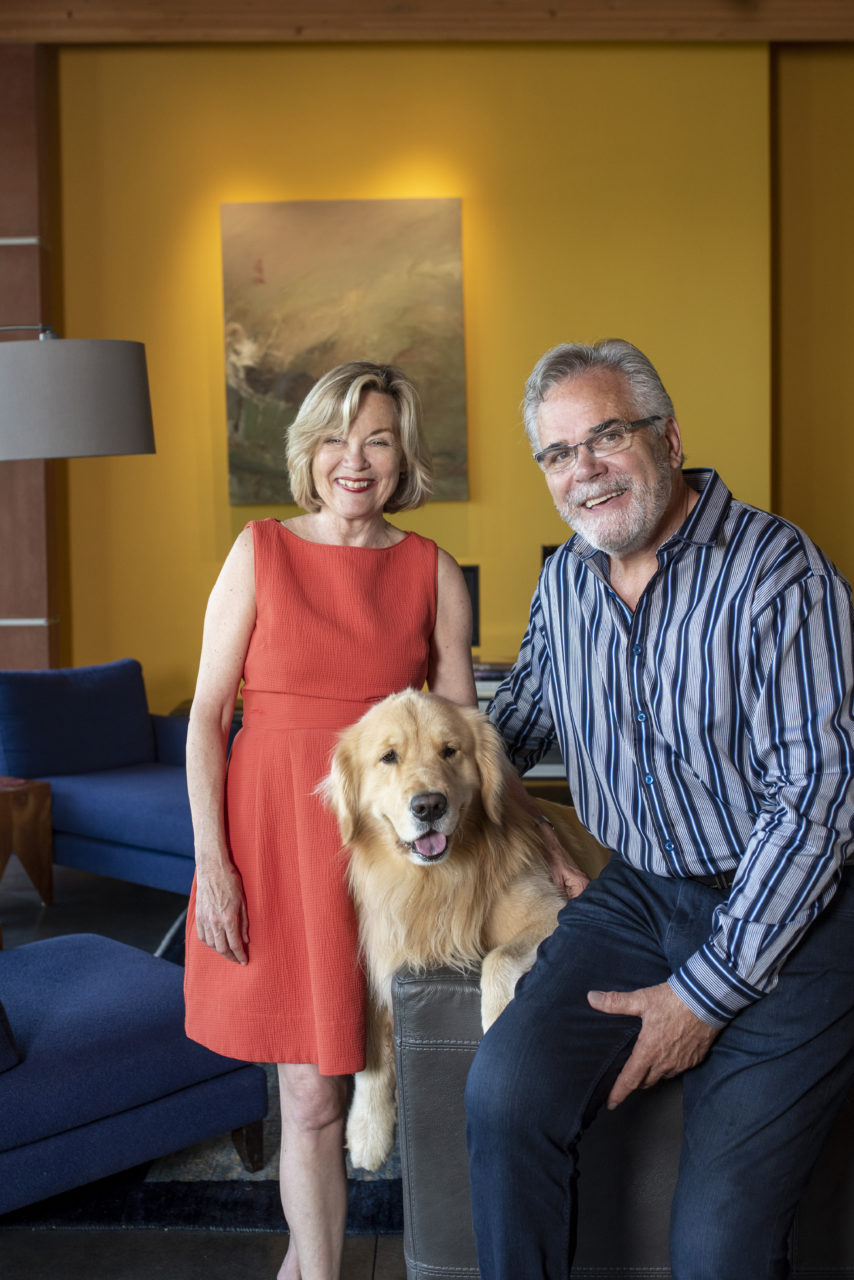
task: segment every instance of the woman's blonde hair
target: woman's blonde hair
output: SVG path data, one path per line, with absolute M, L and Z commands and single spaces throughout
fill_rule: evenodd
M 400 483 L 384 509 L 388 513 L 420 507 L 429 497 L 433 487 L 432 459 L 421 432 L 419 398 L 415 387 L 397 367 L 364 361 L 353 361 L 338 366 L 320 378 L 305 398 L 288 433 L 286 453 L 291 489 L 295 502 L 307 512 L 319 511 L 321 505 L 312 478 L 312 464 L 318 448 L 332 428 L 346 436 L 365 392 L 373 390 L 390 397 L 396 408 L 403 460 Z

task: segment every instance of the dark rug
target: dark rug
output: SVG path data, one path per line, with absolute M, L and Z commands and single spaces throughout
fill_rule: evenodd
M 277 1181 L 145 1181 L 149 1166 L 144 1165 L 0 1216 L 0 1229 L 54 1230 L 169 1229 L 286 1232 Z M 348 1180 L 348 1235 L 401 1234 L 403 1227 L 401 1180 L 385 1179 L 373 1182 Z
M 267 1065 L 269 1107 L 264 1123 L 265 1166 L 257 1173 L 246 1172 L 228 1134 L 1 1216 L 0 1228 L 43 1229 L 184 1229 L 287 1232 L 279 1197 L 278 1164 L 280 1113 L 275 1068 Z M 402 1191 L 399 1157 L 396 1149 L 385 1166 L 374 1174 L 348 1167 L 348 1235 L 400 1234 L 403 1230 Z M 183 913 L 162 940 L 156 954 L 183 965 L 184 929 Z

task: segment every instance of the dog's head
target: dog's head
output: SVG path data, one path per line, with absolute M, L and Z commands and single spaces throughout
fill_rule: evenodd
M 436 864 L 447 858 L 455 835 L 474 806 L 480 806 L 488 821 L 500 823 L 506 763 L 500 737 L 482 712 L 457 705 L 437 696 L 408 690 L 382 700 L 342 734 L 321 790 L 337 817 L 343 842 L 351 845 L 369 825 L 389 827 L 400 850 L 416 865 Z

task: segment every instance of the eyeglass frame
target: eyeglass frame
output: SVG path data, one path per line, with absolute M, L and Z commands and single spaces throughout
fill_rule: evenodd
M 534 460 L 546 474 L 555 474 L 575 466 L 578 460 L 580 450 L 585 447 L 592 457 L 605 456 L 624 451 L 630 444 L 630 436 L 638 430 L 662 419 L 662 415 L 652 415 L 644 418 L 628 422 L 621 422 L 617 420 L 610 420 L 601 424 L 586 438 L 574 445 L 556 443 L 533 455 Z M 626 443 L 615 449 L 609 450 L 602 454 L 597 454 L 596 444 L 605 433 L 617 429 L 623 432 Z M 549 455 L 558 451 L 566 451 L 570 456 L 568 461 L 561 467 L 557 467 L 551 472 L 547 472 L 542 463 Z

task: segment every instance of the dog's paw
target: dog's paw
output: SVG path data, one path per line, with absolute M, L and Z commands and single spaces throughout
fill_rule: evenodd
M 354 1105 L 348 1118 L 346 1133 L 346 1139 L 351 1161 L 354 1167 L 375 1171 L 383 1165 L 390 1155 L 394 1145 L 395 1129 L 395 1119 L 366 1109 L 359 1109 Z
M 489 991 L 483 988 L 481 1000 L 481 1018 L 483 1031 L 486 1032 L 492 1024 L 498 1017 L 510 1001 L 512 997 L 512 989 L 509 993 L 498 989 L 493 985 Z
M 521 957 L 515 951 L 508 948 L 497 948 L 484 958 L 481 976 L 481 1018 L 484 1032 L 487 1030 L 513 998 L 517 982 L 533 961 L 533 955 Z

